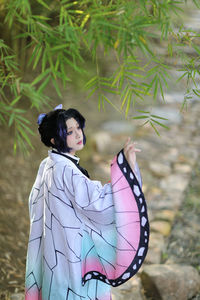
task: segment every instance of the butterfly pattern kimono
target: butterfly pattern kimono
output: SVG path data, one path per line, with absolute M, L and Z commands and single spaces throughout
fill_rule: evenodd
M 147 208 L 142 190 L 141 178 L 137 164 L 134 173 L 130 168 L 122 150 L 113 160 L 111 164 L 111 182 L 102 186 L 100 182 L 89 179 L 73 161 L 57 153 L 50 151 L 48 157 L 42 161 L 29 198 L 30 232 L 27 255 L 25 293 L 25 300 L 111 300 L 110 286 L 119 286 L 132 277 L 140 268 L 147 253 L 149 236 L 149 226 L 147 214 Z

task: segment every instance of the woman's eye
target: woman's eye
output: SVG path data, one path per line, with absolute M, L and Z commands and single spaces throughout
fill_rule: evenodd
M 72 133 L 72 131 L 70 131 L 66 133 L 68 134 L 66 135 L 71 135 Z

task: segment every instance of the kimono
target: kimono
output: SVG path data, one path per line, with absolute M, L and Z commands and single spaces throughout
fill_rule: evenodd
M 29 198 L 30 228 L 30 234 L 27 253 L 27 257 L 25 285 L 25 300 L 111 300 L 110 286 L 119 286 L 132 277 L 140 268 L 147 253 L 149 237 L 149 226 L 147 214 L 147 208 L 141 187 L 142 185 L 138 166 L 133 173 L 122 151 L 111 162 L 111 182 L 102 186 L 99 181 L 90 180 L 78 163 L 78 157 L 73 159 L 69 156 L 49 151 L 49 155 L 40 165 L 38 173 Z

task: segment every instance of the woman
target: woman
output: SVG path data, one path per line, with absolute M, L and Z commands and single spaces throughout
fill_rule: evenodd
M 111 299 L 110 286 L 117 286 L 123 283 L 133 276 L 139 269 L 147 253 L 149 230 L 145 200 L 141 188 L 141 179 L 136 162 L 136 152 L 141 151 L 135 148 L 135 144 L 128 139 L 123 150 L 113 159 L 111 166 L 111 182 L 102 186 L 100 182 L 90 180 L 87 171 L 80 167 L 79 160 L 75 153 L 84 147 L 86 140 L 84 132 L 85 118 L 75 109 L 63 110 L 60 106 L 47 114 L 41 114 L 38 119 L 41 140 L 47 147 L 52 147 L 47 158 L 42 161 L 29 198 L 30 226 L 30 235 L 28 247 L 26 273 L 26 300 L 106 300 Z

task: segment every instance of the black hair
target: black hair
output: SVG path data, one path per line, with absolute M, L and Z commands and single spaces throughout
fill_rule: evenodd
M 45 115 L 40 124 L 38 130 L 40 134 L 41 138 L 41 141 L 48 147 L 52 147 L 56 148 L 59 152 L 70 152 L 71 148 L 68 147 L 66 139 L 67 135 L 67 128 L 66 121 L 71 118 L 74 118 L 78 123 L 83 133 L 83 143 L 85 146 L 86 140 L 86 138 L 83 129 L 85 126 L 85 121 L 84 117 L 75 109 L 71 108 L 67 110 L 62 109 L 58 109 L 51 111 Z M 52 137 L 54 140 L 55 145 L 51 141 Z

